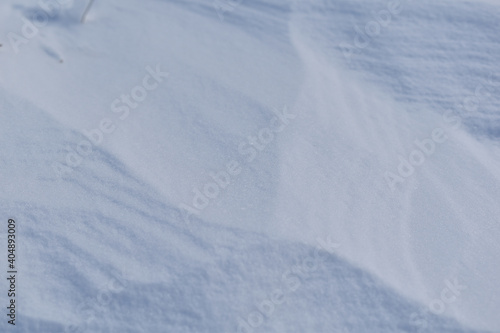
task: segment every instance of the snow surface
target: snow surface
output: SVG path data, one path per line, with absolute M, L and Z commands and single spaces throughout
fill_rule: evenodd
M 18 287 L 16 328 L 8 324 L 4 313 L 0 325 L 2 332 L 500 332 L 500 244 L 500 186 L 500 65 L 499 2 L 492 1 L 265 0 L 203 0 L 96 0 L 83 25 L 80 21 L 84 1 L 3 0 L 0 4 L 0 219 L 14 218 L 18 226 Z M 230 183 L 204 202 L 193 203 L 195 193 L 212 183 L 211 173 L 229 174 Z M 120 96 L 139 92 L 142 85 L 153 86 L 142 100 L 126 110 Z M 85 144 L 84 130 L 114 127 L 98 144 Z M 383 10 L 392 10 L 370 37 L 361 38 L 355 27 L 376 29 L 373 18 Z M 402 177 L 397 168 L 411 157 L 416 165 Z M 7 281 L 0 283 L 1 307 L 7 306 Z M 77 160 L 69 153 L 91 147 L 93 151 Z M 248 143 L 260 134 L 269 143 Z M 5 249 L 6 225 L 0 231 Z M 427 148 L 419 148 L 415 141 L 427 142 Z M 277 123 L 276 114 L 289 117 Z M 281 123 L 280 132 L 268 132 Z

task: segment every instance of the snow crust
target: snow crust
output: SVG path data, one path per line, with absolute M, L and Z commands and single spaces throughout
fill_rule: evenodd
M 5 0 L 0 3 L 0 218 L 14 218 L 18 224 L 19 300 L 17 324 L 14 329 L 2 315 L 1 331 L 53 333 L 58 332 L 500 332 L 500 256 L 500 208 L 499 23 L 500 9 L 496 1 L 265 0 L 255 1 L 96 0 L 83 24 L 79 23 L 85 2 L 62 1 Z M 3 278 L 0 295 L 9 287 Z M 124 101 L 124 95 L 140 96 Z M 3 240 L 8 229 L 0 228 Z

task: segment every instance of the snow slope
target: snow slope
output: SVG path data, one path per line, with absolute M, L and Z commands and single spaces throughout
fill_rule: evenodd
M 500 83 L 498 25 L 500 7 L 493 1 L 401 1 L 399 8 L 390 1 L 343 0 L 285 1 L 280 0 L 227 2 L 146 0 L 96 0 L 84 25 L 79 22 L 84 2 L 52 2 L 48 8 L 33 0 L 4 0 L 0 5 L 0 206 L 3 219 L 14 218 L 18 225 L 18 316 L 15 328 L 1 320 L 1 332 L 343 332 L 500 332 L 499 245 L 500 116 L 498 112 Z M 355 27 L 376 29 L 373 19 L 379 14 L 379 29 L 363 39 Z M 213 174 L 223 184 L 222 172 L 230 184 L 214 185 Z M 48 19 L 30 30 L 33 18 Z M 24 38 L 21 43 L 12 42 L 12 33 Z M 93 131 L 92 144 L 84 134 Z M 196 194 L 208 190 L 205 200 Z M 0 229 L 3 241 L 8 230 Z M 0 288 L 9 289 L 5 279 Z

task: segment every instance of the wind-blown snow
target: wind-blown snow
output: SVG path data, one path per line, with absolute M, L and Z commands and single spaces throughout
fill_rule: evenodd
M 36 0 L 4 0 L 0 5 L 0 219 L 14 218 L 18 226 L 18 287 L 16 328 L 2 314 L 1 331 L 53 333 L 60 332 L 500 332 L 499 238 L 500 194 L 500 118 L 499 113 L 500 67 L 498 63 L 500 6 L 494 1 L 398 1 L 338 0 L 246 1 L 95 0 L 84 25 L 79 22 L 84 2 L 53 3 L 46 22 L 21 43 L 13 43 L 13 33 L 23 39 L 23 26 L 45 10 Z M 357 28 L 374 27 L 374 14 L 393 11 L 374 36 L 361 41 Z M 203 202 L 195 198 L 223 171 L 231 179 Z M 86 144 L 83 132 L 107 129 L 100 144 Z M 121 96 L 141 91 L 148 93 L 128 106 Z M 0 306 L 7 306 L 7 282 L 0 283 Z M 402 167 L 410 158 L 416 163 L 407 170 Z M 0 228 L 3 241 L 7 226 Z

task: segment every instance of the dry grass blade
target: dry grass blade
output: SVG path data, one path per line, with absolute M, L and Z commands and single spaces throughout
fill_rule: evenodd
M 95 0 L 89 0 L 89 1 L 82 15 L 81 19 L 81 23 L 84 23 L 87 15 L 90 10 L 91 7 L 94 1 Z

